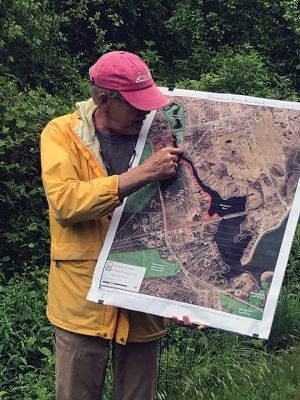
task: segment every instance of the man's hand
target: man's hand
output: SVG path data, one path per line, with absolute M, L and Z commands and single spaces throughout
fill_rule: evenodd
M 172 147 L 166 147 L 153 154 L 148 158 L 139 166 L 127 172 L 123 173 L 119 176 L 119 198 L 122 200 L 129 195 L 136 191 L 143 186 L 154 181 L 166 180 L 172 177 L 176 174 L 179 157 L 183 152 L 183 149 Z
M 181 320 L 177 317 L 171 317 L 170 319 L 176 324 L 180 326 L 182 326 L 190 328 L 194 328 L 200 331 L 205 331 L 207 328 L 207 326 L 202 324 L 195 324 L 191 322 L 188 316 L 183 316 L 182 320 Z
M 139 166 L 140 169 L 147 178 L 148 182 L 164 180 L 173 177 L 177 170 L 179 156 L 183 153 L 182 149 L 171 147 L 166 147 L 153 154 L 143 162 L 143 164 Z

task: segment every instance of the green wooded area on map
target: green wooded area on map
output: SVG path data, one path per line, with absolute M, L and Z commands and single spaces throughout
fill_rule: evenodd
M 114 252 L 109 255 L 108 260 L 123 263 L 127 263 L 131 265 L 141 266 L 147 269 L 144 278 L 164 277 L 168 277 L 175 276 L 177 272 L 180 267 L 178 264 L 169 262 L 161 258 L 159 253 L 157 249 L 146 249 L 148 250 L 143 250 L 128 252 Z
M 158 192 L 158 186 L 156 182 L 146 185 L 130 196 L 130 201 L 127 202 L 126 206 L 129 212 L 141 211 Z M 152 152 L 151 145 L 148 143 L 146 143 L 142 154 L 140 160 L 140 165 Z
M 225 310 L 226 310 L 231 313 L 236 315 L 241 316 L 252 318 L 260 320 L 262 319 L 263 314 L 262 312 L 251 307 L 251 304 L 244 304 L 239 301 L 236 300 L 231 297 L 224 294 L 220 294 L 221 299 L 221 303 Z

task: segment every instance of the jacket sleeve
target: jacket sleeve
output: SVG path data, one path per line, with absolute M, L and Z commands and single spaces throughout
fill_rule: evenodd
M 109 213 L 121 204 L 118 195 L 118 175 L 106 176 L 88 180 L 83 179 L 80 164 L 83 160 L 79 159 L 78 151 L 73 143 L 73 149 L 66 137 L 66 133 L 59 129 L 57 125 L 53 121 L 48 124 L 41 136 L 41 154 L 42 178 L 46 196 L 50 207 L 57 222 L 64 227 L 79 222 L 98 218 Z

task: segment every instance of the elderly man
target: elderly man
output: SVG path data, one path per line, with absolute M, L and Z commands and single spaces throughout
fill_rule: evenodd
M 168 321 L 161 317 L 90 302 L 86 300 L 96 262 L 104 241 L 114 209 L 119 206 L 124 198 L 150 182 L 168 179 L 174 175 L 181 150 L 177 148 L 165 148 L 152 155 L 136 168 L 130 169 L 135 152 L 135 143 L 147 114 L 168 104 L 168 100 L 157 88 L 145 63 L 136 55 L 122 51 L 114 51 L 103 56 L 90 68 L 91 99 L 77 104 L 76 112 L 52 120 L 43 131 L 41 138 L 42 177 L 49 206 L 51 241 L 51 262 L 49 280 L 47 315 L 55 327 L 56 355 L 56 395 L 58 400 L 99 400 L 102 394 L 110 347 L 112 352 L 114 375 L 113 400 L 153 400 L 156 392 L 159 348 L 159 338 L 165 334 Z

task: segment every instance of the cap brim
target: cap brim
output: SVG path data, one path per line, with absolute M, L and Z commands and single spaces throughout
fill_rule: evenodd
M 150 111 L 159 109 L 169 104 L 170 100 L 161 92 L 157 86 L 153 85 L 150 87 L 136 91 L 120 91 L 123 97 L 132 105 L 138 109 L 145 111 Z

